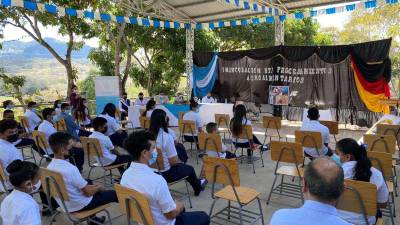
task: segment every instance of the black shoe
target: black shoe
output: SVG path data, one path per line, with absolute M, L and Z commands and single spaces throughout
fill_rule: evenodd
M 99 222 L 101 224 L 105 222 L 106 218 L 105 216 L 100 216 L 102 217 L 94 217 L 90 219 L 98 223 L 90 222 L 89 225 L 98 225 Z
M 53 215 L 52 214 L 51 210 L 50 210 L 46 208 L 41 211 L 41 215 L 44 217 L 48 217 Z

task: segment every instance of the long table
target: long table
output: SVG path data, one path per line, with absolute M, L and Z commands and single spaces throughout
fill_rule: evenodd
M 211 103 L 204 103 L 200 104 L 199 113 L 201 119 L 204 125 L 210 122 L 215 122 L 214 114 L 218 113 L 219 114 L 228 114 L 232 119 L 233 115 L 233 104 Z M 178 127 L 178 122 L 179 112 L 189 112 L 189 105 L 165 104 L 163 105 L 156 105 L 156 109 L 160 109 L 164 110 L 169 118 L 169 125 L 174 127 Z M 140 114 L 140 110 L 146 108 L 143 106 L 130 106 L 128 112 L 128 118 L 132 123 L 134 127 L 140 127 L 140 119 L 139 121 Z

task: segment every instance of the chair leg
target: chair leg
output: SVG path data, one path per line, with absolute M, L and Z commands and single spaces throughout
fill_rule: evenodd
M 57 210 L 51 218 L 50 217 L 50 221 L 49 225 L 52 225 L 53 223 L 54 220 L 55 222 L 55 218 L 59 213 Z
M 31 146 L 30 152 L 31 150 L 31 154 L 35 164 L 37 164 L 36 157 L 35 157 L 33 148 Z
M 39 162 L 39 168 L 41 166 L 42 160 L 45 158 L 43 157 L 42 156 Z
M 90 180 L 90 176 L 92 171 L 94 167 L 90 167 L 87 178 L 88 179 Z
M 253 169 L 253 174 L 255 174 L 255 170 L 254 159 L 254 154 L 252 154 L 251 159 L 251 161 Z
M 263 153 L 260 149 L 260 157 L 262 165 L 262 167 L 264 167 L 263 154 Z
M 230 220 L 231 208 L 231 201 L 228 201 L 228 220 Z
M 240 221 L 240 225 L 243 225 L 242 210 L 242 206 L 239 202 L 239 213 Z
M 257 199 L 257 200 L 259 208 L 261 219 L 261 221 L 262 225 L 264 225 L 264 219 L 263 215 L 261 202 L 258 196 Z
M 392 201 L 391 205 L 393 209 L 393 217 L 396 217 L 396 212 L 395 201 L 394 194 L 392 191 L 391 195 Z
M 109 214 L 108 210 L 104 210 L 107 216 L 109 221 L 109 225 L 112 225 L 112 222 L 110 212 Z
M 270 201 L 270 199 L 272 195 L 273 190 L 278 177 L 278 175 L 275 175 L 274 181 L 273 181 L 271 189 L 266 203 L 268 205 Z
M 281 175 L 281 182 L 280 191 L 280 195 L 283 191 L 283 186 L 282 186 L 284 179 L 284 175 Z
M 210 208 L 209 215 L 210 219 L 212 216 L 213 209 L 215 205 L 215 204 L 218 199 L 217 197 L 216 199 L 214 199 Z
M 185 184 L 188 197 L 190 208 L 192 208 L 192 204 L 189 190 L 188 183 L 185 179 Z

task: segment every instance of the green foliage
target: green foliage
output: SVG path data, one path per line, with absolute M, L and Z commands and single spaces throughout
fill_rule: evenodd
M 90 70 L 89 72 L 89 76 L 83 80 L 78 82 L 78 89 L 82 91 L 85 98 L 90 99 L 95 99 L 95 77 L 101 75 L 101 72 L 99 72 L 95 70 Z
M 26 81 L 26 78 L 23 76 L 13 76 L 7 75 L 5 74 L 3 69 L 0 68 L 0 80 L 1 78 L 3 84 L 3 88 L 6 92 L 10 93 L 13 97 L 19 100 L 22 105 L 23 103 L 22 93 L 21 89 L 24 85 Z
M 113 76 L 114 74 L 115 65 L 114 58 L 111 52 L 105 50 L 101 48 L 96 48 L 98 49 L 92 49 L 88 57 L 99 69 L 100 73 L 100 76 Z

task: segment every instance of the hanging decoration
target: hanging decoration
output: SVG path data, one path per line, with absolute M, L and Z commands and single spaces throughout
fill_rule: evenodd
M 207 95 L 207 93 L 211 92 L 214 86 L 215 82 L 217 78 L 217 72 L 218 68 L 217 65 L 217 61 L 218 57 L 216 53 L 215 52 L 209 64 L 205 67 L 199 67 L 195 65 L 193 67 L 193 89 L 194 97 L 200 97 L 200 98 Z

